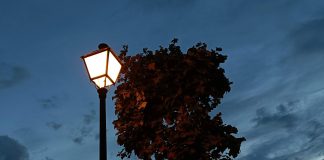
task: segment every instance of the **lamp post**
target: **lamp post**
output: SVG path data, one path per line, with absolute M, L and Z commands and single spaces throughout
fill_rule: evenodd
M 110 86 L 115 84 L 122 66 L 122 64 L 118 57 L 110 47 L 106 44 L 103 43 L 98 46 L 99 50 L 94 51 L 81 57 L 85 65 L 90 81 L 94 83 L 97 89 L 99 95 L 100 103 L 99 110 L 100 114 L 100 118 L 99 146 L 99 160 L 107 160 L 107 149 L 106 126 L 106 98 L 107 90 Z

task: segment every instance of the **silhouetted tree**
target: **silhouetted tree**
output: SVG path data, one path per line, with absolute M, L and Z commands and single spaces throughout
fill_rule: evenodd
M 184 54 L 177 45 L 177 41 L 175 38 L 167 48 L 160 47 L 160 49 L 153 52 L 147 49 L 143 49 L 143 53 L 132 56 L 127 56 L 127 47 L 126 45 L 120 55 L 124 65 L 121 71 L 121 77 L 118 82 L 120 83 L 115 92 L 115 112 L 118 118 L 113 123 L 117 130 L 118 144 L 124 147 L 118 154 L 121 158 L 130 157 L 132 152 L 140 159 L 148 160 L 154 157 L 156 160 L 167 159 L 183 160 L 216 159 L 232 159 L 236 157 L 240 151 L 240 145 L 246 138 L 237 138 L 232 135 L 238 132 L 236 127 L 224 124 L 221 118 L 221 112 L 211 117 L 210 112 L 219 104 L 221 99 L 225 93 L 230 91 L 230 86 L 231 82 L 224 76 L 224 69 L 220 68 L 220 63 L 224 63 L 226 56 L 220 54 L 221 48 L 216 48 L 216 50 L 208 50 L 207 45 L 203 43 L 199 43 L 191 48 Z

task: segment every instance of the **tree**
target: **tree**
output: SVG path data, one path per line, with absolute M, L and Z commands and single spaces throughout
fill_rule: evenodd
M 115 101 L 115 112 L 117 119 L 113 123 L 117 130 L 118 142 L 123 148 L 118 155 L 123 159 L 131 156 L 132 152 L 140 159 L 148 160 L 153 157 L 157 160 L 167 159 L 174 160 L 195 159 L 232 159 L 236 157 L 240 151 L 240 145 L 245 139 L 244 137 L 238 138 L 232 136 L 239 131 L 234 126 L 224 124 L 221 117 L 221 112 L 212 117 L 210 112 L 217 107 L 221 99 L 225 93 L 230 91 L 230 82 L 224 74 L 224 69 L 220 68 L 220 63 L 224 63 L 227 57 L 219 53 L 223 49 L 208 50 L 207 45 L 203 43 L 199 43 L 188 50 L 187 53 L 183 53 L 177 45 L 177 41 L 175 38 L 167 48 L 162 47 L 154 52 L 147 49 L 143 49 L 143 53 L 132 56 L 127 56 L 127 45 L 121 53 L 120 57 L 124 65 L 121 71 L 121 77 L 118 81 L 118 85 L 113 98 Z

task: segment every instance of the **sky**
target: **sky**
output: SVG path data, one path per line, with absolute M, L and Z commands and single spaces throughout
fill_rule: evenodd
M 238 128 L 239 132 L 237 136 L 244 136 L 247 140 L 242 143 L 238 160 L 324 160 L 324 83 L 324 1 L 320 0 L 159 0 L 77 0 L 0 0 L 0 160 L 47 160 L 98 159 L 98 113 L 99 99 L 95 88 L 89 81 L 80 56 L 97 49 L 97 44 L 105 42 L 118 53 L 124 44 L 129 45 L 129 55 L 142 52 L 142 48 L 158 49 L 160 45 L 167 46 L 173 38 L 178 38 L 183 52 L 198 42 L 206 42 L 211 49 L 221 46 L 228 59 L 222 66 L 225 70 L 227 76 L 233 83 L 231 92 L 227 93 L 221 104 L 213 113 L 222 112 L 224 122 Z M 115 118 L 112 98 L 115 87 L 112 87 L 107 96 L 108 159 L 120 159 L 115 156 L 120 149 L 116 142 L 115 131 L 111 123 Z

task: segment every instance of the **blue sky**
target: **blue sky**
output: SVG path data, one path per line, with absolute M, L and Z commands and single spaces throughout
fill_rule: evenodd
M 246 137 L 247 141 L 242 144 L 239 160 L 319 160 L 324 158 L 324 132 L 324 82 L 324 2 L 320 0 L 202 0 L 122 0 L 118 1 L 100 0 L 81 0 L 77 1 L 49 0 L 1 0 L 0 5 L 0 159 L 12 156 L 10 160 L 27 158 L 31 160 L 51 160 L 98 159 L 98 99 L 96 91 L 87 78 L 80 56 L 96 49 L 98 44 L 102 42 L 107 43 L 118 52 L 124 44 L 129 44 L 129 54 L 139 53 L 144 48 L 157 49 L 160 44 L 166 46 L 174 37 L 178 38 L 183 51 L 200 41 L 208 44 L 209 48 L 222 47 L 228 59 L 223 66 L 227 75 L 233 83 L 231 91 L 225 97 L 216 112 L 222 111 L 224 122 L 236 126 L 239 130 L 239 135 Z M 112 98 L 114 86 L 107 97 L 108 151 L 108 159 L 115 159 L 119 149 L 111 122 L 115 119 Z

